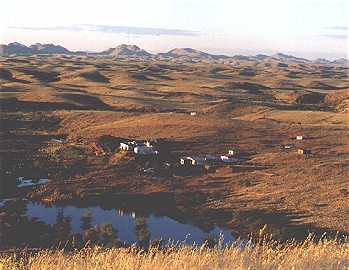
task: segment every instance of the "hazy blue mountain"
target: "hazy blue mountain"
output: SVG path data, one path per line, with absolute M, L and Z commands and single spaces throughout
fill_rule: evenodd
M 0 44 L 0 55 L 4 56 L 9 55 L 15 54 L 18 55 L 30 55 L 34 53 L 34 51 L 33 49 L 26 46 L 17 42 L 16 42 L 6 45 Z
M 37 43 L 35 44 L 30 46 L 31 50 L 32 48 L 36 54 L 70 54 L 71 52 L 67 49 L 59 45 L 49 44 L 45 44 Z
M 28 46 L 16 42 L 6 45 L 2 44 L 1 46 L 0 44 L 0 55 L 2 56 L 15 55 L 24 55 L 45 54 L 70 54 L 73 52 L 71 52 L 67 49 L 59 45 L 49 44 L 43 44 L 37 43 L 28 47 Z

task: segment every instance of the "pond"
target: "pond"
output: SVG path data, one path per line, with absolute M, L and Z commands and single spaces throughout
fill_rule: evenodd
M 164 216 L 157 216 L 153 214 L 146 216 L 135 212 L 127 213 L 122 209 L 104 210 L 99 207 L 80 208 L 72 206 L 61 207 L 53 206 L 47 207 L 39 203 L 29 202 L 27 206 L 27 210 L 26 215 L 30 218 L 34 218 L 43 221 L 47 224 L 52 225 L 56 224 L 57 220 L 57 216 L 60 212 L 65 217 L 70 219 L 72 231 L 81 234 L 84 220 L 88 216 L 90 216 L 91 222 L 91 226 L 94 227 L 100 224 L 111 224 L 117 231 L 120 240 L 130 244 L 137 242 L 136 225 L 142 222 L 149 232 L 150 238 L 152 240 L 162 239 L 166 242 L 170 240 L 182 242 L 183 241 L 189 244 L 200 244 L 210 236 L 219 237 L 221 233 L 225 242 L 229 242 L 233 240 L 230 232 L 226 230 L 222 230 L 216 227 L 212 230 L 206 232 L 199 228 L 193 225 L 181 223 L 171 218 Z
M 227 244 L 232 242 L 234 238 L 229 230 L 223 229 L 213 225 L 211 229 L 204 229 L 192 224 L 184 223 L 166 215 L 159 215 L 149 212 L 145 213 L 127 210 L 116 207 L 112 209 L 104 209 L 98 206 L 84 207 L 72 206 L 74 205 L 62 206 L 52 205 L 48 206 L 41 203 L 24 200 L 19 202 L 5 201 L 0 207 L 10 209 L 11 213 L 18 213 L 16 223 L 7 230 L 6 235 L 3 235 L 3 243 L 11 243 L 17 246 L 25 244 L 31 246 L 33 242 L 38 244 L 46 239 L 44 245 L 52 244 L 53 238 L 57 237 L 61 240 L 66 239 L 67 235 L 79 235 L 94 241 L 110 242 L 110 240 L 125 244 L 142 244 L 162 240 L 162 244 L 171 243 L 182 243 L 190 245 L 199 245 L 203 244 L 205 240 L 218 241 L 220 238 L 222 244 Z M 25 232 L 31 236 L 24 235 Z M 1 232 L 0 234 L 0 245 L 1 243 Z M 44 239 L 41 238 L 45 235 Z M 105 240 L 109 237 L 108 241 Z
M 4 193 L 0 185 L 0 250 L 16 247 L 30 247 L 47 248 L 64 245 L 74 242 L 71 248 L 82 247 L 87 243 L 111 246 L 123 246 L 136 244 L 144 248 L 148 247 L 150 243 L 159 243 L 164 246 L 170 242 L 176 244 L 199 245 L 209 242 L 211 246 L 220 243 L 224 245 L 234 242 L 237 238 L 248 239 L 251 234 L 258 235 L 259 231 L 267 224 L 268 233 L 278 240 L 285 241 L 292 239 L 304 240 L 311 232 L 319 238 L 325 233 L 329 236 L 337 236 L 339 232 L 314 227 L 310 225 L 300 225 L 292 222 L 293 215 L 280 213 L 272 213 L 262 210 L 257 210 L 241 214 L 231 210 L 211 209 L 200 208 L 200 201 L 202 201 L 202 195 L 194 193 L 185 194 L 161 193 L 110 196 L 106 195 L 88 200 L 70 201 L 68 205 L 48 205 L 41 202 L 24 199 L 20 193 Z M 43 185 L 47 183 L 47 179 L 30 180 L 19 177 L 16 182 L 15 189 L 20 190 L 27 189 L 33 186 Z M 233 219 L 236 224 L 229 230 L 225 228 Z M 347 235 L 340 231 L 340 235 Z M 190 202 L 195 201 L 195 205 Z

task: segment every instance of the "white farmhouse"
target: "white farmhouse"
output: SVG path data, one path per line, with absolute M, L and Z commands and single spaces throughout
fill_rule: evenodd
M 134 147 L 136 144 L 136 142 L 134 141 L 128 141 L 126 142 L 121 142 L 119 148 L 121 149 L 119 150 L 126 151 L 132 151 Z
M 156 155 L 160 152 L 154 150 L 153 147 L 154 146 L 148 146 L 145 144 L 143 145 L 137 145 L 134 149 L 134 153 L 138 155 Z
M 221 158 L 222 162 L 227 163 L 232 163 L 238 161 L 238 159 L 227 155 L 221 155 Z

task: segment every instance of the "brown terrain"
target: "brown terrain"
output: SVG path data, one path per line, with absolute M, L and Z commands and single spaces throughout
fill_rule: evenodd
M 312 229 L 321 231 L 349 233 L 349 68 L 339 64 L 322 64 L 292 61 L 282 64 L 274 59 L 255 61 L 232 59 L 224 61 L 190 61 L 181 58 L 119 59 L 101 57 L 57 56 L 22 56 L 0 58 L 2 178 L 9 172 L 15 177 L 26 175 L 48 176 L 50 181 L 47 185 L 23 191 L 31 198 L 53 203 L 92 200 L 100 196 L 137 195 L 150 196 L 157 194 L 174 197 L 178 208 L 201 223 L 213 217 L 223 225 L 245 235 L 266 223 L 277 226 L 281 231 L 271 231 L 276 234 L 287 234 L 287 227 L 293 231 Z M 124 139 L 157 140 L 165 156 L 160 157 L 172 166 L 171 170 L 160 170 L 155 174 L 142 174 L 140 164 L 132 154 L 119 152 L 116 148 Z M 219 155 L 225 153 L 233 148 L 241 159 L 238 163 L 220 165 L 205 172 L 185 174 L 180 173 L 179 157 L 206 154 Z M 310 154 L 299 154 L 298 149 L 310 150 Z M 290 150 L 283 147 L 289 144 L 293 145 Z M 295 140 L 300 134 L 304 140 Z

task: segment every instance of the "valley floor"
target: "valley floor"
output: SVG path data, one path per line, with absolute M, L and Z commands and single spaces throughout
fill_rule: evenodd
M 171 203 L 165 206 L 178 208 L 192 223 L 205 225 L 212 223 L 228 228 L 238 235 L 246 236 L 267 224 L 272 234 L 284 239 L 292 237 L 304 238 L 309 232 L 349 234 L 349 158 L 348 79 L 346 66 L 333 66 L 330 78 L 322 65 L 294 63 L 283 69 L 275 63 L 257 63 L 243 62 L 223 64 L 144 62 L 115 61 L 108 59 L 67 59 L 54 56 L 45 58 L 2 58 L 1 62 L 6 68 L 6 77 L 1 78 L 1 148 L 2 176 L 12 173 L 12 177 L 48 177 L 50 181 L 48 185 L 30 190 L 15 191 L 11 196 L 24 196 L 49 203 L 70 203 L 93 200 L 103 196 L 143 195 L 150 198 L 155 195 L 169 196 Z M 243 163 L 219 167 L 213 172 L 187 176 L 156 176 L 140 174 L 133 157 L 120 155 L 115 149 L 108 149 L 104 156 L 96 156 L 91 147 L 94 143 L 100 143 L 104 135 L 114 140 L 139 139 L 164 140 L 169 142 L 173 160 L 181 156 L 211 154 L 218 155 L 233 149 L 245 158 Z M 245 68 L 255 69 L 255 75 L 242 75 Z M 299 149 L 311 150 L 309 155 L 297 154 Z M 292 150 L 284 150 L 286 144 L 293 144 Z M 305 137 L 301 142 L 294 139 L 299 135 Z

